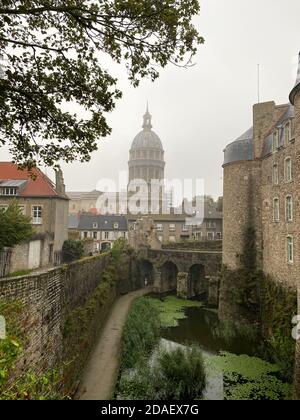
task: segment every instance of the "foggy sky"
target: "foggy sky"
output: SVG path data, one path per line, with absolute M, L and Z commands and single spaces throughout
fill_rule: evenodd
M 206 193 L 216 197 L 222 194 L 222 170 L 223 150 L 226 145 L 235 139 L 252 125 L 252 105 L 257 102 L 257 64 L 260 63 L 261 73 L 261 101 L 274 100 L 278 103 L 287 103 L 289 93 L 295 82 L 297 66 L 297 56 L 300 49 L 300 30 L 299 26 L 300 8 L 300 0 L 201 0 L 201 15 L 194 20 L 201 34 L 205 39 L 205 44 L 201 45 L 194 61 L 196 65 L 189 69 L 180 69 L 170 65 L 162 71 L 160 78 L 154 83 L 144 80 L 138 88 L 133 88 L 127 80 L 125 66 L 109 65 L 108 70 L 120 79 L 118 86 L 123 92 L 123 98 L 117 102 L 115 111 L 107 116 L 113 130 L 112 135 L 99 141 L 99 150 L 93 153 L 91 161 L 86 164 L 62 164 L 67 190 L 72 191 L 89 191 L 95 189 L 99 179 L 104 178 L 116 179 L 119 170 L 127 170 L 129 148 L 136 134 L 140 132 L 147 99 L 153 119 L 153 130 L 160 136 L 165 150 L 166 166 L 165 178 L 204 178 L 206 187 Z M 2 147 L 0 153 L 0 160 L 9 160 L 9 153 Z M 47 175 L 52 176 L 52 170 L 47 170 Z

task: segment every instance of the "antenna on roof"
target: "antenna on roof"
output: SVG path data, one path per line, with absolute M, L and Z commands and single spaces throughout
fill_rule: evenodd
M 258 77 L 257 82 L 258 80 L 257 88 L 258 86 L 258 103 L 260 103 L 260 64 L 257 64 L 258 74 L 257 72 Z

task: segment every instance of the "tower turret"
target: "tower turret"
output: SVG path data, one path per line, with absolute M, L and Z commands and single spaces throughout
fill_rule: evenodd
M 292 105 L 295 105 L 296 96 L 300 93 L 300 54 L 299 52 L 298 70 L 296 81 L 295 85 L 290 94 L 289 98 Z

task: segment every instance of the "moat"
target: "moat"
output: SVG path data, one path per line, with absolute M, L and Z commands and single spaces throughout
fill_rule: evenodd
M 179 325 L 175 327 L 163 329 L 163 338 L 184 345 L 187 343 L 197 343 L 203 351 L 212 354 L 217 354 L 221 351 L 225 351 L 239 355 L 245 354 L 250 356 L 254 356 L 258 353 L 256 347 L 253 343 L 253 341 L 240 337 L 236 337 L 232 340 L 228 340 L 219 337 L 214 333 L 218 327 L 219 323 L 217 311 L 203 306 L 198 307 L 193 307 L 185 308 L 184 310 L 186 318 L 179 320 Z
M 199 346 L 202 351 L 206 368 L 207 386 L 202 399 L 209 400 L 279 400 L 286 399 L 289 395 L 291 387 L 284 379 L 281 374 L 280 369 L 277 365 L 268 362 L 259 357 L 264 343 L 258 340 L 254 340 L 250 333 L 248 339 L 246 335 L 240 336 L 231 336 L 223 330 L 218 318 L 217 310 L 206 307 L 204 303 L 196 301 L 183 302 L 173 296 L 167 296 L 162 300 L 151 298 L 160 308 L 162 315 L 162 323 L 160 347 L 171 351 L 179 347 L 195 344 Z

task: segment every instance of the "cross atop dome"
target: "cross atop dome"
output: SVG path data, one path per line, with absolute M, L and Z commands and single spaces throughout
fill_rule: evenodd
M 143 118 L 144 118 L 143 126 L 142 126 L 144 130 L 151 130 L 152 128 L 152 116 L 149 111 L 149 105 L 147 100 L 147 105 L 146 112 Z
M 294 106 L 296 94 L 300 92 L 300 53 L 299 53 L 298 70 L 297 76 L 296 83 L 293 89 L 290 94 L 290 101 Z

